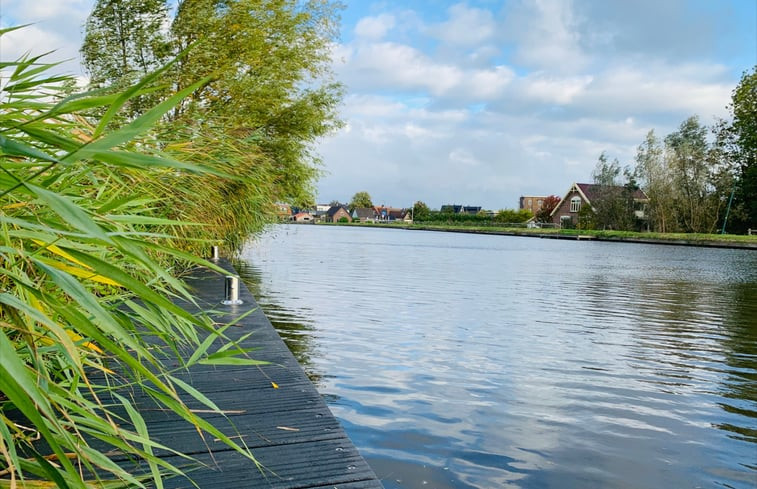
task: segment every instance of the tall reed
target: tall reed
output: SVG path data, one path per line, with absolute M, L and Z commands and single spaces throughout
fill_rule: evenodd
M 156 139 L 154 129 L 165 113 L 204 81 L 174 95 L 127 124 L 112 130 L 110 122 L 127 101 L 143 92 L 161 73 L 157 72 L 124 91 L 66 95 L 70 77 L 46 75 L 52 66 L 36 56 L 13 61 L 4 61 L 0 69 L 9 74 L 0 93 L 0 365 L 0 487 L 106 487 L 162 485 L 162 476 L 181 473 L 181 469 L 154 455 L 157 450 L 172 450 L 153 441 L 139 412 L 130 400 L 129 392 L 140 389 L 161 406 L 255 461 L 252 454 L 192 412 L 182 400 L 191 397 L 218 411 L 211 401 L 176 377 L 165 358 L 185 347 L 197 351 L 181 368 L 200 362 L 222 363 L 227 358 L 210 355 L 209 349 L 228 342 L 220 328 L 203 315 L 193 315 L 173 304 L 171 296 L 192 300 L 184 284 L 172 273 L 179 264 L 213 265 L 186 252 L 215 238 L 239 237 L 251 226 L 246 223 L 236 228 L 210 222 L 212 213 L 202 214 L 200 207 L 244 208 L 243 220 L 253 213 L 243 194 L 255 185 L 255 171 L 234 172 L 233 165 L 220 168 L 167 156 L 190 153 L 188 147 L 171 149 Z M 113 462 L 108 455 L 115 450 L 150 468 L 140 477 Z M 227 351 L 243 356 L 245 352 L 232 343 Z M 210 200 L 200 203 L 188 198 L 194 194 Z M 228 192 L 230 201 L 218 202 L 221 192 Z

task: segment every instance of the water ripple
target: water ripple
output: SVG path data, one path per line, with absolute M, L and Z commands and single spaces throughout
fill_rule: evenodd
M 757 476 L 757 252 L 600 243 L 374 229 L 289 226 L 255 241 L 246 248 L 240 270 L 274 323 L 386 487 L 488 488 L 495 487 L 549 488 L 618 487 L 640 488 L 716 486 L 755 489 Z

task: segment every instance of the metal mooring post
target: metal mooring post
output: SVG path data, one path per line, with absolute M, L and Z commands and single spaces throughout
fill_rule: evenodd
M 214 261 L 219 259 L 219 247 L 215 245 L 214 244 L 211 248 L 211 259 L 214 260 Z
M 244 303 L 239 298 L 239 287 L 238 278 L 234 276 L 225 276 L 225 300 L 222 301 L 223 304 L 228 305 L 235 305 Z

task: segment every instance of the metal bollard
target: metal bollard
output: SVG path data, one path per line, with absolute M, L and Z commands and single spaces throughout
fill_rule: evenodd
M 234 276 L 225 276 L 225 300 L 222 301 L 222 304 L 227 305 L 235 305 L 244 303 L 239 298 L 239 287 L 238 278 Z
M 214 244 L 211 248 L 211 260 L 213 260 L 215 261 L 219 259 L 219 247 L 215 245 Z

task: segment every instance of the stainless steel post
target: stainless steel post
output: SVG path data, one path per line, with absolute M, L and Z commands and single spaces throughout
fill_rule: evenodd
M 238 278 L 234 276 L 225 276 L 225 300 L 221 302 L 226 305 L 231 305 L 242 304 L 244 301 L 239 300 L 239 287 Z
M 219 258 L 219 247 L 215 245 L 214 244 L 211 248 L 211 259 L 214 260 L 218 260 Z

